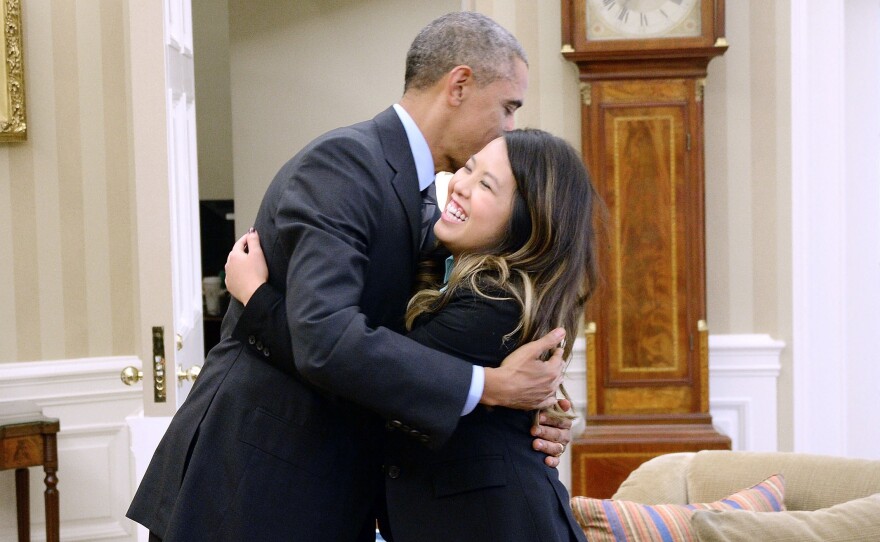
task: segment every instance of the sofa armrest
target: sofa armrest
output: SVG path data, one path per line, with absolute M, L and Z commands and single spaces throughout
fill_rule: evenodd
M 648 460 L 631 473 L 614 494 L 611 499 L 632 501 L 646 504 L 685 504 L 689 503 L 687 491 L 687 470 L 694 453 L 690 452 L 665 454 Z

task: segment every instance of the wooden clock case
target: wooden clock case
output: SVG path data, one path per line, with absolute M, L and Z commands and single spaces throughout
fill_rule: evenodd
M 585 0 L 562 0 L 562 54 L 578 66 L 582 104 L 582 154 L 608 212 L 599 226 L 599 257 L 602 281 L 584 316 L 587 339 L 587 411 L 585 432 L 572 443 L 572 494 L 608 499 L 628 474 L 643 462 L 662 453 L 730 448 L 730 439 L 713 428 L 708 402 L 708 330 L 706 315 L 703 92 L 709 60 L 725 52 L 723 0 L 700 0 L 700 36 L 589 40 L 586 35 Z

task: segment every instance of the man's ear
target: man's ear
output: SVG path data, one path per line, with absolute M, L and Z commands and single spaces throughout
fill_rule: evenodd
M 448 103 L 453 106 L 457 106 L 461 104 L 469 86 L 473 84 L 473 71 L 468 65 L 459 65 L 452 69 L 447 76 L 446 95 Z

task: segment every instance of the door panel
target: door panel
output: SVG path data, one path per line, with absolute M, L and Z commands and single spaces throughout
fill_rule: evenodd
M 198 197 L 191 13 L 189 0 L 167 0 L 163 2 L 129 2 L 129 11 L 135 184 L 137 199 L 137 235 L 139 276 L 140 356 L 143 361 L 145 414 L 149 416 L 171 416 L 185 398 L 191 385 L 189 380 L 178 388 L 178 366 L 184 370 L 201 363 L 204 356 L 203 345 Z
M 191 19 L 187 15 L 190 9 L 189 0 L 169 0 L 166 4 L 165 38 L 169 164 L 169 190 L 171 210 L 172 275 L 175 354 L 175 366 L 184 371 L 201 364 L 204 354 L 202 317 L 201 270 L 198 206 L 197 156 Z M 175 404 L 179 407 L 191 388 L 192 379 L 180 380 Z
M 194 84 L 190 0 L 168 0 L 161 2 L 130 0 L 127 4 L 131 93 L 131 120 L 136 210 L 136 237 L 138 269 L 137 311 L 139 340 L 138 355 L 142 362 L 143 378 L 143 415 L 127 418 L 135 484 L 139 483 L 154 450 L 191 386 L 187 379 L 178 387 L 178 365 L 185 371 L 201 363 L 204 357 L 202 311 Z M 147 541 L 146 529 L 138 527 L 137 539 Z

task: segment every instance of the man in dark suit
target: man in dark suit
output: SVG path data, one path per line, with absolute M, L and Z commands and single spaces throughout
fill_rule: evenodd
M 514 351 L 500 368 L 484 368 L 419 345 L 399 334 L 422 244 L 423 196 L 430 194 L 434 171 L 456 169 L 485 144 L 513 126 L 513 112 L 522 105 L 528 80 L 525 53 L 512 35 L 483 15 L 462 11 L 439 18 L 421 31 L 408 53 L 405 91 L 400 103 L 365 122 L 330 132 L 316 139 L 280 169 L 265 196 L 256 220 L 269 270 L 268 286 L 284 291 L 295 364 L 287 374 L 262 361 L 272 355 L 271 324 L 258 316 L 273 314 L 259 303 L 267 298 L 261 288 L 243 305 L 233 302 L 224 321 L 223 341 L 210 352 L 197 383 L 166 431 L 127 515 L 150 529 L 154 538 L 167 540 L 372 540 L 376 517 L 383 518 L 383 476 L 395 476 L 394 471 L 382 472 L 383 436 L 387 429 L 402 430 L 428 447 L 440 446 L 478 402 L 531 410 L 552 404 L 563 363 L 558 352 L 546 363 L 539 358 L 563 338 L 553 334 Z M 541 442 L 549 455 L 560 454 L 569 436 L 564 430 L 559 442 Z

